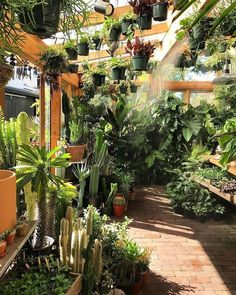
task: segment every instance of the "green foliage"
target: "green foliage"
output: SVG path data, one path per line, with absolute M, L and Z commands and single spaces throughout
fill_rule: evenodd
M 66 52 L 62 51 L 58 49 L 50 48 L 48 48 L 41 53 L 40 60 L 43 64 L 43 68 L 44 72 L 49 73 L 59 74 L 64 72 L 68 72 L 69 62 L 68 64 L 67 56 Z

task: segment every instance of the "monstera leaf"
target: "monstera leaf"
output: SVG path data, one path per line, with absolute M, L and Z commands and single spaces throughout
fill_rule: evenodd
M 186 127 L 183 128 L 182 132 L 184 139 L 188 142 L 189 142 L 193 135 L 197 135 L 199 132 L 201 128 L 202 127 L 200 122 L 198 121 L 200 120 L 195 119 L 194 120 L 187 122 Z

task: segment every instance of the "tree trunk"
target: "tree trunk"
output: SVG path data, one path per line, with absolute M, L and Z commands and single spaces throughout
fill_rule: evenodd
M 47 222 L 47 207 L 46 196 L 46 192 L 44 191 L 41 196 L 39 201 L 38 202 L 38 217 L 36 235 L 36 242 L 34 248 L 39 249 L 43 248 L 45 245 L 46 228 Z
M 49 198 L 49 203 L 47 207 L 47 211 L 48 215 L 47 222 L 46 235 L 52 237 L 55 241 L 56 236 L 55 231 L 56 211 L 56 205 L 57 195 L 57 191 L 53 191 L 52 193 L 51 191 Z

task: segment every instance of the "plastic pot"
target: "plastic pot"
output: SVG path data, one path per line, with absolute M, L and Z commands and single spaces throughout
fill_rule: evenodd
M 137 22 L 140 29 L 143 30 L 148 30 L 152 28 L 152 14 L 144 14 L 140 15 L 137 19 Z
M 123 20 L 121 23 L 121 33 L 124 35 L 126 35 L 128 31 L 133 24 L 133 20 L 131 19 L 126 19 L 128 20 Z
M 37 35 L 41 38 L 48 38 L 50 37 L 58 31 L 58 27 L 60 18 L 61 6 L 61 1 L 59 0 L 47 0 L 47 4 L 40 4 L 35 6 L 30 14 L 31 17 L 29 17 L 29 13 L 25 8 L 24 11 L 24 15 L 22 12 L 19 16 L 19 19 L 23 30 L 31 34 Z M 33 24 L 32 22 L 33 19 Z
M 118 217 L 122 217 L 124 215 L 125 209 L 125 204 L 121 204 L 123 205 L 119 204 L 119 205 L 113 203 L 113 210 L 114 216 Z
M 160 21 L 158 22 L 165 21 L 167 19 L 168 11 L 168 3 L 166 2 L 159 2 L 155 3 L 152 7 L 152 11 L 153 19 L 156 21 Z
M 33 246 L 33 252 L 37 255 L 50 255 L 52 253 L 55 240 L 51 237 L 47 236 L 45 236 L 45 240 L 46 244 L 44 247 L 40 248 L 34 248 Z
M 123 85 L 119 87 L 120 93 L 123 94 L 127 94 L 128 90 L 128 87 L 125 85 Z
M 130 92 L 133 93 L 137 93 L 137 90 L 138 86 L 136 85 L 130 85 Z M 131 192 L 130 193 L 131 195 Z
M 77 54 L 78 56 L 76 48 L 70 47 L 72 48 L 67 48 L 65 49 L 67 53 L 68 57 L 68 60 L 77 60 Z
M 70 73 L 78 73 L 78 71 L 79 65 L 74 64 L 70 64 L 69 69 L 70 69 Z
M 96 86 L 100 86 L 105 83 L 105 75 L 101 75 L 101 74 L 94 73 L 92 76 L 92 80 L 94 85 Z
M 174 67 L 177 68 L 183 68 L 184 66 L 184 64 L 185 58 L 183 54 L 181 54 L 177 56 L 175 61 L 174 62 Z
M 69 155 L 71 155 L 70 162 L 78 162 L 82 160 L 84 156 L 84 153 L 86 149 L 86 144 L 82 144 L 80 145 L 68 145 L 66 149 L 66 152 L 71 154 Z
M 112 69 L 112 73 L 111 73 L 113 81 L 114 80 L 125 80 L 125 75 L 126 67 L 113 67 Z
M 8 245 L 12 245 L 14 242 L 15 237 L 16 233 L 15 229 L 14 231 L 13 231 L 7 235 L 5 239 Z
M 95 12 L 108 16 L 111 16 L 113 14 L 114 10 L 114 6 L 111 4 L 104 1 L 96 1 L 94 4 L 94 8 Z
M 133 69 L 137 71 L 143 71 L 141 70 L 145 71 L 147 70 L 148 60 L 147 56 L 143 56 L 135 55 L 137 56 L 133 56 L 132 59 Z
M 78 43 L 77 48 L 78 55 L 84 56 L 88 56 L 89 54 L 89 45 L 86 41 L 86 43 Z
M 225 43 L 220 43 L 217 47 L 217 51 L 220 53 L 225 53 L 227 49 L 227 44 Z
M 120 40 L 121 32 L 121 28 L 112 28 L 109 33 L 109 41 L 118 41 Z
M 101 48 L 102 39 L 97 37 L 98 38 L 92 38 L 93 44 L 95 45 L 94 50 L 100 50 Z

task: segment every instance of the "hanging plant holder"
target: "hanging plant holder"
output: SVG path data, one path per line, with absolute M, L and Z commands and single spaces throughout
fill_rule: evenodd
M 114 6 L 111 4 L 104 1 L 96 1 L 94 5 L 94 8 L 95 12 L 108 16 L 111 16 L 114 12 Z
M 47 0 L 47 4 L 40 4 L 35 6 L 32 11 L 27 11 L 25 8 L 24 13 L 19 14 L 19 18 L 21 25 L 22 29 L 26 32 L 30 34 L 37 35 L 41 38 L 49 38 L 58 31 L 58 27 L 60 18 L 61 8 L 61 0 Z
M 92 76 L 92 81 L 95 86 L 100 86 L 105 83 L 105 75 L 94 73 Z
M 125 75 L 126 67 L 113 67 L 112 69 L 112 73 L 111 73 L 113 81 L 114 80 L 125 80 Z
M 121 33 L 126 36 L 130 28 L 132 28 L 133 24 L 133 20 L 131 19 L 125 19 L 127 20 L 123 20 L 121 23 Z
M 146 71 L 147 69 L 148 62 L 148 58 L 146 56 L 142 56 L 136 55 L 137 56 L 133 56 L 132 59 L 133 69 L 137 71 Z
M 131 84 L 130 87 L 130 92 L 133 93 L 137 93 L 137 90 L 138 86 L 134 84 Z
M 157 21 L 161 22 L 166 20 L 167 19 L 168 11 L 168 3 L 166 2 L 159 2 L 155 3 L 152 7 L 152 12 L 153 18 L 156 22 Z
M 77 60 L 78 53 L 77 52 L 76 48 L 71 47 L 69 48 L 65 48 L 66 51 L 68 56 L 68 60 Z
M 92 41 L 94 45 L 94 48 L 93 49 L 98 51 L 99 50 L 101 49 L 102 41 L 102 39 L 98 37 L 96 38 L 92 38 Z
M 113 29 L 112 27 L 109 33 L 109 41 L 114 41 L 112 42 L 117 41 L 121 40 L 120 39 L 121 33 L 121 28 L 117 28 L 113 27 Z
M 227 49 L 227 44 L 225 43 L 220 43 L 219 45 L 218 43 L 217 50 L 219 53 L 225 53 Z
M 143 14 L 137 17 L 137 22 L 140 29 L 141 30 L 150 30 L 152 27 L 152 14 Z
M 119 88 L 120 93 L 123 94 L 127 94 L 128 90 L 128 86 L 126 85 L 120 85 Z
M 174 67 L 177 68 L 184 68 L 185 58 L 183 54 L 181 54 L 177 56 L 175 61 L 174 62 Z
M 11 65 L 5 64 L 0 64 L 0 88 L 4 87 L 9 81 L 12 78 L 13 74 L 13 67 Z
M 79 65 L 75 64 L 70 64 L 69 67 L 69 72 L 72 73 L 78 73 Z
M 89 45 L 86 41 L 86 43 L 78 43 L 77 49 L 78 55 L 83 56 L 88 56 L 89 54 Z

